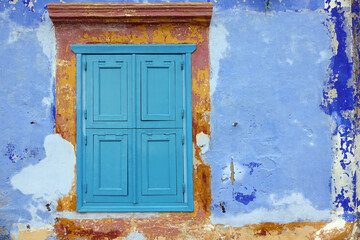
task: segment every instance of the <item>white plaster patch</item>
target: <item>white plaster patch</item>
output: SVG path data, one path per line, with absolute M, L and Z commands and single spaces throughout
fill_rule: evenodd
M 299 126 L 309 139 L 310 141 L 309 140 L 309 145 L 313 147 L 314 145 L 315 147 L 315 141 L 317 137 L 313 130 L 302 122 L 296 119 L 295 118 L 292 122 L 296 125 Z
M 320 240 L 323 238 L 319 237 L 323 234 L 326 234 L 331 232 L 335 230 L 340 230 L 345 228 L 346 221 L 342 219 L 337 219 L 329 223 L 322 228 L 316 232 L 315 236 L 315 240 Z
M 218 78 L 220 67 L 220 61 L 224 56 L 226 52 L 230 47 L 226 39 L 229 34 L 225 27 L 219 20 L 216 16 L 216 14 L 214 14 L 211 21 L 209 37 L 209 42 L 210 56 L 211 66 L 210 89 L 210 97 L 212 96 L 216 89 Z
M 196 141 L 197 145 L 201 150 L 201 154 L 205 154 L 209 149 L 209 145 L 210 139 L 209 135 L 206 134 L 202 132 L 196 135 Z
M 135 213 L 137 212 L 131 213 L 82 213 L 63 211 L 65 212 L 56 212 L 55 217 L 61 218 L 74 219 L 95 219 L 116 218 L 131 218 L 135 219 L 144 218 L 155 218 L 160 217 L 158 213 L 147 212 Z
M 8 1 L 9 4 L 13 4 L 13 5 L 17 3 L 19 1 L 17 0 L 12 0 Z
M 9 20 L 9 11 L 10 10 L 6 9 L 1 13 L 0 14 L 0 19 L 10 27 L 8 28 L 12 30 L 9 32 L 9 36 L 7 40 L 7 44 L 12 44 L 18 41 L 22 35 L 26 34 L 26 33 L 34 31 L 32 28 L 26 28 L 22 26 L 17 24 L 14 22 Z
M 44 97 L 42 100 L 42 104 L 47 107 L 51 107 L 52 101 L 53 103 L 52 98 L 48 97 Z
M 338 6 L 339 3 L 342 8 L 346 7 L 350 7 L 351 3 L 351 1 L 345 0 L 324 0 L 324 7 L 325 9 L 329 7 L 331 9 L 332 9 Z
M 72 182 L 74 177 L 75 157 L 75 153 L 72 144 L 65 140 L 58 134 L 50 134 L 45 139 L 44 146 L 46 154 L 46 158 L 42 160 L 36 165 L 31 165 L 22 169 L 18 174 L 14 175 L 11 179 L 11 183 L 14 188 L 19 190 L 24 194 L 32 194 L 34 199 L 42 198 L 48 202 L 54 201 L 61 196 L 66 194 L 71 190 Z
M 36 31 L 36 35 L 40 45 L 43 49 L 43 53 L 47 56 L 49 63 L 50 61 L 51 73 L 51 77 L 49 80 L 49 97 L 44 97 L 42 101 L 43 104 L 46 108 L 46 115 L 50 117 L 51 110 L 51 106 L 54 101 L 53 93 L 54 83 L 56 71 L 56 42 L 54 29 L 52 24 L 47 14 L 45 18 L 45 20 Z
M 126 238 L 125 236 L 124 240 L 146 240 L 146 238 L 141 234 L 137 232 L 134 232 L 130 233 Z
M 23 27 L 23 26 L 15 24 L 16 23 L 10 22 L 10 26 L 11 32 L 9 33 L 9 37 L 7 43 L 10 44 L 17 42 L 22 35 L 33 31 L 33 29 Z
M 239 227 L 243 226 L 247 224 L 256 224 L 262 222 L 277 222 L 282 223 L 298 221 L 300 219 L 306 221 L 318 221 L 329 220 L 330 216 L 330 209 L 320 210 L 316 209 L 312 204 L 310 200 L 306 199 L 301 193 L 297 193 L 295 192 L 281 198 L 275 194 L 271 194 L 268 200 L 270 204 L 274 208 L 270 209 L 264 208 L 260 208 L 256 209 L 251 212 L 247 213 L 242 213 L 235 215 L 225 215 L 221 217 L 211 216 L 211 220 L 213 224 L 221 224 L 228 225 L 234 227 Z
M 325 61 L 327 62 L 330 61 L 331 55 L 329 51 L 324 50 L 319 52 L 319 57 L 316 62 L 318 64 Z
M 292 59 L 286 58 L 286 62 L 290 65 L 294 65 L 293 64 L 294 61 Z
M 344 214 L 346 210 L 339 203 L 338 205 L 336 199 L 339 194 L 343 198 L 352 199 L 354 193 L 353 180 L 353 175 L 356 169 L 357 169 L 355 157 L 352 152 L 354 145 L 347 146 L 348 142 L 352 141 L 354 139 L 349 136 L 352 133 L 346 133 L 343 126 L 339 125 L 337 134 L 333 136 L 334 161 L 332 169 L 332 182 L 331 186 L 332 196 L 332 202 L 334 206 L 335 211 L 334 215 L 340 216 Z M 354 201 L 349 202 L 349 206 L 355 209 Z M 343 165 L 346 165 L 345 169 L 344 170 Z M 345 150 L 349 148 L 348 152 Z

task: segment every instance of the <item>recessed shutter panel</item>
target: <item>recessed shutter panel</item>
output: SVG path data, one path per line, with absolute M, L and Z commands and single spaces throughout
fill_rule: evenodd
M 138 124 L 137 124 L 139 128 L 164 128 L 181 127 L 182 123 L 181 120 L 183 85 L 181 67 L 181 56 L 177 55 L 139 55 L 137 58 L 137 88 L 138 92 L 137 103 L 137 108 L 139 113 Z
M 95 55 L 91 56 L 87 56 L 87 77 L 86 81 L 87 89 L 87 105 L 86 109 L 87 113 L 87 127 L 104 128 L 113 128 L 130 127 L 134 125 L 131 113 L 132 109 L 132 102 L 130 101 L 131 89 L 130 75 L 131 63 L 131 56 L 111 55 Z
M 151 202 L 169 202 L 183 202 L 183 197 L 182 187 L 183 179 L 183 159 L 182 142 L 181 138 L 182 134 L 182 129 L 139 129 L 137 135 L 138 173 L 138 178 L 139 200 L 144 203 Z
M 130 160 L 132 155 L 132 151 L 130 148 L 132 137 L 131 130 L 121 129 L 89 129 L 87 132 L 87 145 L 86 178 L 86 198 L 88 202 L 129 202 L 130 200 L 129 183 L 131 183 L 131 178 L 129 178 Z

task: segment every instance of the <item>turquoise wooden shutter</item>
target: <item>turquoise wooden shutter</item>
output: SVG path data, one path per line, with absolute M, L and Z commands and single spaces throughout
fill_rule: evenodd
M 181 65 L 182 60 L 181 55 L 138 55 L 136 60 L 137 88 L 137 132 L 136 154 L 139 168 L 137 174 L 138 196 L 139 202 L 159 204 L 164 203 L 168 203 L 183 202 L 183 193 L 182 189 L 183 179 L 183 161 L 182 130 L 183 124 L 182 120 L 183 98 L 183 81 Z
M 183 169 L 184 171 L 183 160 L 182 129 L 142 129 L 137 131 L 137 158 L 139 162 L 138 175 L 137 183 L 139 191 L 139 202 L 152 203 L 160 203 L 183 202 L 183 191 L 182 187 L 183 183 Z
M 130 202 L 132 197 L 129 187 L 132 183 L 129 177 L 129 171 L 131 168 L 132 150 L 133 146 L 131 142 L 133 138 L 131 130 L 123 129 L 88 129 L 87 131 L 86 170 L 85 176 L 86 178 L 86 187 L 84 190 L 87 202 Z
M 87 74 L 86 79 L 86 109 L 87 119 L 86 124 L 87 128 L 130 128 L 134 127 L 134 122 L 132 94 L 131 67 L 131 55 L 88 55 L 86 61 Z
M 179 45 L 73 45 L 72 49 L 77 52 L 77 157 L 77 207 L 79 212 L 102 212 L 161 211 L 193 211 L 192 174 L 191 104 L 191 64 L 190 53 L 194 50 L 195 45 Z
M 183 80 L 181 68 L 181 55 L 137 55 L 136 67 L 137 111 L 139 117 L 137 119 L 137 128 L 169 128 L 182 127 L 182 119 L 181 119 L 183 108 Z
M 133 89 L 131 78 L 131 55 L 88 55 L 86 61 L 86 93 L 85 91 L 86 105 L 85 115 L 86 123 L 86 138 L 87 143 L 86 150 L 85 190 L 86 201 L 90 203 L 104 202 L 130 202 L 134 196 L 128 187 L 134 184 L 129 176 L 133 161 L 133 135 L 131 129 L 135 126 L 133 110 L 134 106 L 131 90 Z

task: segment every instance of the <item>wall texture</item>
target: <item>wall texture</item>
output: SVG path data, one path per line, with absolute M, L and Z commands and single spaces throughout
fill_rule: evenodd
M 0 127 L 0 239 L 227 239 L 231 237 L 246 239 L 260 238 L 269 239 L 341 239 L 356 238 L 359 196 L 356 188 L 360 183 L 358 177 L 358 145 L 359 13 L 359 2 L 332 0 L 297 1 L 283 0 L 263 1 L 235 1 L 221 0 L 213 1 L 214 10 L 209 32 L 201 30 L 201 26 L 191 26 L 193 31 L 181 31 L 177 36 L 171 25 L 150 29 L 152 36 L 144 35 L 148 29 L 144 26 L 131 33 L 115 33 L 111 31 L 86 32 L 86 26 L 81 33 L 63 32 L 55 37 L 54 27 L 48 16 L 45 0 L 2 0 L 0 4 Z M 195 193 L 196 209 L 193 214 L 139 213 L 79 214 L 75 212 L 76 195 L 75 182 L 75 94 L 75 62 L 70 52 L 61 50 L 68 44 L 60 41 L 67 34 L 74 34 L 78 43 L 175 43 L 192 42 L 210 50 L 210 59 L 197 59 L 202 63 L 197 72 L 193 72 L 194 172 L 195 189 L 203 189 Z

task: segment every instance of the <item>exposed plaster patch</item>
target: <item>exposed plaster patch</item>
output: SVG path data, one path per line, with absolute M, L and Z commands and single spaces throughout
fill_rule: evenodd
M 333 136 L 334 156 L 334 162 L 332 170 L 332 183 L 331 187 L 332 195 L 332 201 L 336 210 L 335 215 L 339 216 L 353 212 L 355 208 L 354 204 L 352 201 L 354 194 L 353 176 L 354 174 L 353 166 L 355 163 L 355 157 L 353 153 L 353 145 L 347 145 L 352 141 L 351 137 L 347 136 L 346 130 L 344 126 L 339 125 L 337 134 Z
M 40 25 L 36 32 L 37 40 L 38 38 L 39 43 L 43 50 L 43 52 L 47 57 L 51 67 L 51 77 L 49 80 L 50 84 L 49 85 L 49 97 L 44 97 L 42 101 L 43 105 L 46 106 L 46 112 L 47 116 L 50 116 L 51 110 L 51 108 L 54 102 L 54 96 L 53 92 L 54 86 L 54 82 L 56 71 L 56 42 L 54 29 L 52 24 L 47 13 L 44 23 Z
M 347 0 L 324 0 L 324 8 L 327 9 L 332 9 L 338 7 L 338 5 L 342 6 L 343 8 L 346 7 L 350 7 L 351 5 L 351 1 Z
M 330 61 L 331 56 L 329 51 L 326 51 L 324 50 L 319 52 L 319 57 L 316 62 L 317 64 L 321 63 L 325 61 L 327 62 Z
M 42 160 L 36 165 L 31 165 L 22 169 L 18 174 L 14 175 L 11 179 L 11 183 L 14 188 L 19 190 L 24 194 L 32 194 L 34 200 L 41 198 L 49 202 L 55 201 L 58 198 L 66 194 L 70 191 L 74 176 L 75 158 L 75 153 L 72 144 L 65 140 L 58 134 L 50 134 L 45 139 L 44 146 L 46 154 L 46 158 Z
M 204 133 L 205 132 L 201 132 L 196 135 L 196 141 L 197 145 L 201 150 L 201 154 L 205 154 L 209 149 L 210 136 Z
M 315 236 L 315 240 L 320 240 L 323 238 L 319 237 L 323 234 L 326 234 L 331 232 L 335 230 L 341 230 L 345 228 L 346 221 L 342 219 L 337 219 L 329 223 L 322 228 L 316 232 Z
M 12 236 L 14 237 L 18 240 L 43 240 L 48 239 L 48 238 L 53 232 L 53 227 L 49 225 L 39 228 L 34 228 L 27 224 L 18 224 L 18 228 L 19 232 L 16 236 Z
M 80 213 L 74 212 L 65 211 L 61 212 L 57 212 L 54 216 L 58 218 L 73 219 L 81 219 L 79 220 L 86 219 L 100 219 L 119 218 L 129 218 L 138 219 L 151 218 L 155 218 L 159 217 L 159 213 L 135 213 L 137 212 L 131 213 Z
M 19 1 L 17 0 L 9 0 L 8 3 L 11 4 L 15 4 Z
M 333 22 L 329 21 L 327 22 L 327 26 L 329 30 L 331 37 L 332 46 L 332 50 L 335 56 L 336 54 L 337 56 L 339 43 L 336 37 L 335 24 Z
M 146 238 L 141 234 L 137 232 L 134 232 L 130 233 L 126 238 L 125 236 L 124 240 L 146 240 Z
M 241 213 L 237 215 L 231 215 L 225 214 L 220 217 L 211 216 L 211 220 L 213 224 L 221 224 L 228 225 L 234 227 L 240 227 L 249 224 L 255 224 L 261 222 L 277 222 L 282 223 L 303 220 L 301 221 L 324 220 L 328 220 L 330 216 L 330 209 L 319 210 L 315 208 L 311 202 L 302 195 L 302 193 L 292 193 L 288 195 L 281 198 L 277 195 L 270 193 L 268 201 L 273 209 L 270 210 L 266 208 L 261 207 L 256 209 L 251 212 L 247 213 Z
M 8 44 L 12 44 L 16 42 L 25 34 L 33 31 L 34 30 L 30 28 L 26 28 L 11 21 L 7 23 L 11 26 L 8 27 L 11 29 L 11 33 L 10 31 L 9 36 L 7 43 Z M 9 19 L 4 19 L 4 16 L 5 15 L 7 16 L 9 14 L 4 14 L 4 15 L 1 15 L 4 20 L 8 20 Z
M 328 103 L 329 104 L 333 103 L 334 99 L 338 97 L 337 92 L 338 91 L 334 88 L 331 89 L 324 93 L 327 99 Z
M 315 146 L 316 139 L 317 137 L 312 128 L 308 126 L 302 122 L 296 119 L 295 119 L 291 122 L 296 125 L 299 126 L 309 139 L 310 140 L 309 143 L 310 146 Z
M 220 66 L 220 60 L 225 57 L 226 51 L 230 49 L 229 44 L 226 39 L 229 34 L 225 27 L 216 16 L 216 14 L 214 14 L 211 21 L 209 37 L 210 60 L 211 64 L 211 68 L 210 89 L 210 96 L 212 96 L 216 89 L 219 74 Z
M 294 61 L 292 59 L 286 58 L 286 62 L 291 65 L 293 65 Z

